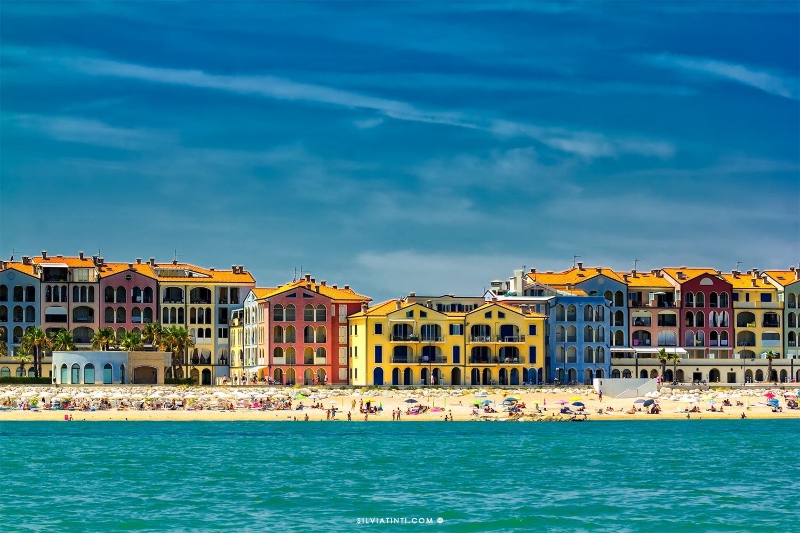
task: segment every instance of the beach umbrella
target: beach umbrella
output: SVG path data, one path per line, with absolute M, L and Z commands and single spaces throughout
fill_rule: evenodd
M 643 399 L 638 399 L 634 401 L 635 404 L 644 403 L 645 403 L 645 400 Z
M 476 400 L 472 402 L 472 405 L 479 406 L 481 405 L 481 401 L 480 400 Z
M 582 400 L 580 396 L 574 396 L 570 398 L 570 401 L 575 402 Z
M 519 401 L 519 399 L 518 397 L 510 396 L 508 397 L 506 397 L 505 400 L 514 402 Z
M 770 399 L 774 398 L 775 396 L 776 395 L 772 392 L 770 391 L 763 395 L 766 397 Z
M 797 394 L 792 392 L 786 392 L 784 395 L 784 397 L 789 398 L 796 398 L 797 396 Z
M 572 403 L 573 406 L 584 407 L 584 403 L 583 403 L 579 401 L 576 401 Z
M 493 400 L 485 399 L 487 400 L 483 400 L 482 404 L 484 405 L 488 405 L 495 402 L 491 401 Z
M 483 392 L 480 392 L 475 394 L 475 397 L 479 398 L 483 398 L 487 397 L 487 394 Z
M 643 405 L 645 406 L 643 407 L 648 407 L 656 402 L 652 399 L 649 399 L 645 401 Z
M 404 400 L 405 403 L 418 403 L 417 399 L 409 398 Z
M 294 396 L 294 399 L 307 399 L 307 396 L 303 394 L 298 394 Z
M 565 400 L 560 400 L 556 402 L 556 403 L 560 405 L 564 405 L 570 402 L 567 401 Z

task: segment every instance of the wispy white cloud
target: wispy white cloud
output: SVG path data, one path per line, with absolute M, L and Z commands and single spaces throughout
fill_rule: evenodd
M 87 144 L 98 146 L 131 150 L 153 149 L 167 142 L 172 142 L 175 138 L 162 131 L 117 127 L 109 125 L 101 121 L 69 116 L 50 116 L 26 114 L 22 114 L 11 117 L 18 127 L 40 133 L 59 141 Z
M 378 126 L 384 122 L 384 118 L 378 117 L 376 118 L 366 119 L 362 120 L 358 120 L 354 122 L 355 126 L 360 129 L 370 129 Z
M 80 58 L 61 58 L 60 61 L 85 74 L 107 76 L 189 87 L 209 89 L 282 100 L 301 101 L 353 109 L 369 110 L 381 113 L 385 117 L 407 121 L 446 125 L 462 128 L 486 131 L 501 136 L 523 136 L 535 139 L 553 149 L 587 158 L 610 157 L 631 154 L 662 158 L 671 157 L 675 151 L 674 146 L 666 141 L 635 139 L 593 132 L 576 131 L 565 128 L 556 128 L 464 114 L 460 112 L 443 110 L 426 110 L 407 102 L 365 95 L 360 93 L 270 76 L 224 75 L 210 74 L 202 71 L 152 67 L 129 63 L 84 57 Z M 362 121 L 360 127 L 370 126 L 375 123 Z
M 800 82 L 797 77 L 739 64 L 708 58 L 685 56 L 668 54 L 644 56 L 649 63 L 657 66 L 690 72 L 735 82 L 758 89 L 770 94 L 796 100 L 800 99 Z

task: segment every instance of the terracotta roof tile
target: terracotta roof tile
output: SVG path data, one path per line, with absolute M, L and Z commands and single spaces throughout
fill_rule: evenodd
M 305 288 L 313 292 L 316 292 L 333 300 L 338 301 L 371 301 L 371 298 L 354 292 L 351 288 L 335 287 L 328 285 L 323 285 L 302 279 L 278 287 L 274 289 L 269 293 L 263 296 L 256 296 L 260 299 L 277 295 L 287 291 L 299 288 Z
M 763 272 L 768 276 L 776 282 L 784 287 L 799 281 L 796 277 L 795 272 L 790 270 L 771 270 Z
M 633 276 L 632 272 L 626 273 L 619 273 L 620 275 L 627 274 L 627 283 L 629 287 L 646 288 L 667 288 L 672 289 L 673 285 L 662 276 L 658 276 L 650 272 L 638 272 L 637 270 L 636 277 Z
M 24 265 L 20 262 L 5 262 L 5 269 L 3 270 L 9 269 L 17 271 L 28 275 L 34 277 L 38 277 L 34 271 L 34 267 L 32 264 Z
M 153 271 L 159 281 L 176 281 L 184 283 L 193 283 L 201 284 L 205 282 L 216 283 L 241 283 L 254 284 L 255 280 L 251 274 L 245 270 L 241 273 L 235 273 L 231 270 L 213 270 L 200 267 L 186 263 L 156 263 L 153 267 Z M 190 272 L 200 275 L 190 277 L 188 276 L 173 276 L 166 274 L 175 270 Z
M 774 286 L 765 281 L 760 277 L 754 278 L 749 274 L 744 273 L 737 276 L 731 274 L 723 274 L 722 277 L 731 284 L 734 289 L 743 290 L 760 290 L 767 289 L 776 290 Z M 757 281 L 754 287 L 753 285 L 753 280 Z
M 718 276 L 716 269 L 706 268 L 671 267 L 667 268 L 663 268 L 662 271 L 673 279 L 679 282 L 685 282 L 705 274 L 710 274 L 716 276 Z M 678 279 L 678 272 L 682 272 L 685 277 L 682 279 Z
M 100 277 L 102 278 L 121 273 L 129 270 L 129 263 L 105 263 L 100 266 Z M 155 279 L 156 277 L 149 264 L 145 263 L 141 264 L 133 263 L 132 268 L 136 273 Z

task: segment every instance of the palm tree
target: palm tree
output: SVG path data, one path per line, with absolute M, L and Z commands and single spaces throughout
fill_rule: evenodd
M 160 349 L 169 351 L 173 354 L 171 360 L 172 366 L 172 376 L 176 378 L 177 372 L 177 367 L 181 364 L 183 352 L 194 345 L 194 344 L 188 331 L 183 327 L 173 325 L 161 331 L 161 337 L 159 345 Z
M 93 336 L 91 340 L 93 350 L 100 350 L 109 351 L 112 344 L 116 342 L 116 336 L 112 327 L 106 327 L 98 330 Z
M 768 361 L 768 366 L 767 381 L 772 381 L 772 363 L 773 359 L 777 357 L 777 354 L 771 350 L 770 350 L 764 354 Z
M 658 356 L 659 361 L 660 359 L 661 367 L 661 376 L 662 382 L 664 379 L 666 368 L 667 361 L 669 356 L 665 348 L 662 347 L 659 351 Z M 675 378 L 673 375 L 673 379 Z
M 41 362 L 44 352 L 50 349 L 50 339 L 40 327 L 28 327 L 22 338 L 21 344 L 27 351 L 33 354 L 33 361 L 35 377 L 41 377 Z
M 70 351 L 75 349 L 75 344 L 73 334 L 65 329 L 61 329 L 50 338 L 53 350 L 64 351 Z
M 677 381 L 677 366 L 681 360 L 681 355 L 675 351 L 668 354 L 666 359 L 673 364 L 673 381 Z
M 120 348 L 125 351 L 137 351 L 142 349 L 143 345 L 141 336 L 137 333 L 131 332 L 124 332 L 121 337 L 119 343 Z
M 8 348 L 5 339 L 1 338 L 0 339 L 0 357 L 4 357 L 7 356 L 8 352 Z
M 154 350 L 159 346 L 162 333 L 162 329 L 161 325 L 157 322 L 150 322 L 145 325 L 143 333 L 143 339 L 148 342 L 152 345 Z
M 33 356 L 26 345 L 22 345 L 18 347 L 16 357 L 19 357 L 20 363 L 21 375 L 24 376 L 26 375 L 25 370 L 25 364 L 33 361 Z

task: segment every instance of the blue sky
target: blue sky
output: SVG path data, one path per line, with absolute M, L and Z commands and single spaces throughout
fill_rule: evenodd
M 297 267 L 331 283 L 348 284 L 377 300 L 408 294 L 480 294 L 491 279 L 509 277 L 513 268 L 564 269 L 579 255 L 584 263 L 622 269 L 688 265 L 734 268 L 785 268 L 800 261 L 800 20 L 797 3 L 675 2 L 554 3 L 290 2 L 6 2 L 1 2 L 0 154 L 0 255 L 97 253 L 118 262 L 154 256 L 221 268 L 243 263 L 263 286 L 290 281 Z

